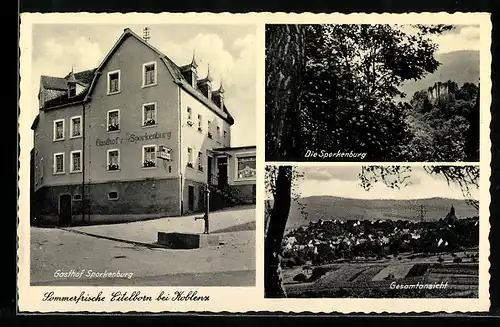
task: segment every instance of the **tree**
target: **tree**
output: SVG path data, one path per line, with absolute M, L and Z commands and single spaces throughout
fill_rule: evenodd
M 303 90 L 301 86 L 305 60 L 304 27 L 300 25 L 276 25 L 266 25 L 266 155 L 269 161 L 275 161 L 281 158 L 297 158 L 299 150 L 303 148 L 300 132 L 301 104 L 300 100 Z
M 409 147 L 414 150 L 410 157 L 417 161 L 479 161 L 479 109 L 478 105 L 479 87 L 471 83 L 466 83 L 460 88 L 453 80 L 443 83 L 438 83 L 426 90 L 416 92 L 410 102 L 409 117 L 408 121 L 414 135 Z
M 269 160 L 302 160 L 307 149 L 314 150 L 366 152 L 369 148 L 368 159 L 373 161 L 382 160 L 407 160 L 408 147 L 404 145 L 411 141 L 412 136 L 406 121 L 408 104 L 396 102 L 396 98 L 404 96 L 399 89 L 403 82 L 412 79 L 418 79 L 436 70 L 439 64 L 433 56 L 437 46 L 426 36 L 430 33 L 440 33 L 450 27 L 444 26 L 415 26 L 416 33 L 407 33 L 400 26 L 390 25 L 304 25 L 305 43 L 303 77 L 298 83 L 301 87 L 300 95 L 296 100 L 301 109 L 298 125 L 290 126 L 289 132 L 298 133 L 294 136 L 302 141 L 295 144 L 293 157 L 289 152 L 279 156 L 274 147 L 278 143 L 275 132 L 281 130 L 278 124 L 286 124 L 291 117 L 282 117 L 272 114 L 273 106 L 267 106 L 274 101 L 266 91 L 266 124 L 267 156 Z M 271 69 L 279 69 L 278 64 L 269 60 L 267 67 Z M 266 51 L 272 51 L 272 42 L 268 39 L 269 45 Z M 280 120 L 273 123 L 267 123 L 270 118 Z M 290 59 L 280 56 L 284 63 Z

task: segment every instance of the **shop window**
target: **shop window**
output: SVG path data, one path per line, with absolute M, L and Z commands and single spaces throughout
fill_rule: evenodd
M 237 160 L 237 179 L 255 179 L 256 175 L 256 157 L 254 156 L 248 156 L 244 157 L 238 157 Z

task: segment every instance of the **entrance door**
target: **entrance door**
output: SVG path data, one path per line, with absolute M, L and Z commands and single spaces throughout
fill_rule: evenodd
M 219 158 L 217 159 L 218 177 L 218 186 L 222 186 L 227 185 L 228 181 L 228 179 L 227 158 Z
M 208 156 L 207 159 L 207 182 L 210 186 L 212 184 L 213 166 L 212 168 L 213 162 L 213 158 L 210 156 Z
M 189 211 L 194 211 L 194 187 L 192 186 L 188 186 L 188 205 Z
M 63 194 L 65 195 L 60 195 L 59 200 L 59 222 L 60 226 L 68 226 L 71 224 L 72 216 L 72 196 L 69 194 Z

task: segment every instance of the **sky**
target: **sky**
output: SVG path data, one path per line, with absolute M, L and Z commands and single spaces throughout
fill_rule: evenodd
M 480 25 L 454 25 L 455 28 L 438 35 L 434 35 L 429 38 L 438 46 L 436 53 L 441 54 L 457 51 L 468 50 L 480 50 Z M 399 26 L 404 32 L 413 33 L 416 31 L 411 25 L 401 25 Z
M 235 120 L 232 130 L 232 146 L 256 145 L 256 49 L 255 45 L 256 31 L 255 25 L 183 25 L 179 24 L 163 25 L 152 25 L 147 25 L 150 29 L 150 38 L 149 43 L 161 51 L 180 66 L 190 63 L 195 51 L 197 61 L 199 78 L 206 77 L 208 64 L 210 64 L 210 73 L 213 78 L 213 88 L 218 89 L 222 78 L 225 91 L 225 101 Z M 123 32 L 124 28 L 128 27 L 142 37 L 144 25 L 41 24 L 33 25 L 33 33 L 31 109 L 30 122 L 38 114 L 38 102 L 37 97 L 40 75 L 64 77 L 70 71 L 73 64 L 75 72 L 97 67 L 107 54 Z
M 455 184 L 448 185 L 445 179 L 440 175 L 431 175 L 425 172 L 423 167 L 411 167 L 411 173 L 406 174 L 411 177 L 408 179 L 409 185 L 396 189 L 392 189 L 386 186 L 382 183 L 376 183 L 373 188 L 367 191 L 360 185 L 359 173 L 361 172 L 361 166 L 325 166 L 301 167 L 296 168 L 305 175 L 297 181 L 297 190 L 302 197 L 322 195 L 338 196 L 339 197 L 363 199 L 422 199 L 426 198 L 439 197 L 455 199 L 464 199 L 461 189 Z M 474 189 L 471 194 L 473 198 L 479 199 L 479 189 Z

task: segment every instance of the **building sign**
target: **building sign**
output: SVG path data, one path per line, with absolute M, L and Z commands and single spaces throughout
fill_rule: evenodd
M 106 146 L 113 145 L 130 144 L 134 144 L 147 141 L 161 139 L 171 139 L 171 132 L 156 132 L 154 133 L 149 133 L 139 134 L 127 133 L 125 136 L 109 137 L 104 140 L 98 139 L 96 141 L 96 146 Z

